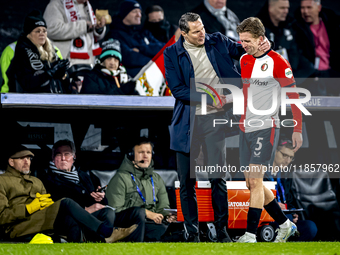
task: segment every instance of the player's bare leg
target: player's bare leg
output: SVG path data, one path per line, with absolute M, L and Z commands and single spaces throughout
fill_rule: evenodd
M 270 202 L 274 200 L 274 196 L 273 192 L 263 185 L 264 195 L 264 205 L 268 205 Z
M 257 208 L 262 210 L 264 203 L 264 197 L 263 182 L 263 178 L 262 165 L 250 164 L 249 167 L 250 168 L 250 172 L 246 181 L 247 186 L 250 191 L 250 207 Z
M 250 203 L 247 220 L 247 229 L 245 235 L 241 236 L 238 242 L 243 242 L 243 243 L 247 242 L 252 243 L 256 242 L 256 234 L 265 198 L 264 196 L 263 181 L 263 177 L 264 173 L 261 165 L 253 164 L 249 164 L 249 172 L 245 172 L 246 184 L 250 192 Z

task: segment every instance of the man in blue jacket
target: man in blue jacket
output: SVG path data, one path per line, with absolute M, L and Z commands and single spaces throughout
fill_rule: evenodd
M 121 3 L 118 15 L 113 20 L 109 32 L 106 36 L 106 39 L 113 38 L 119 40 L 121 44 L 121 52 L 124 66 L 125 66 L 129 75 L 133 77 L 160 51 L 165 44 L 159 41 L 152 36 L 151 32 L 143 28 L 141 24 L 142 11 L 141 6 L 136 0 L 126 0 Z
M 198 213 L 195 189 L 196 179 L 189 174 L 194 174 L 195 161 L 202 147 L 205 166 L 214 166 L 218 165 L 222 167 L 226 165 L 225 130 L 225 125 L 218 125 L 213 128 L 211 123 L 216 119 L 226 119 L 223 107 L 228 102 L 228 96 L 223 95 L 222 89 L 214 88 L 217 83 L 226 84 L 226 79 L 240 86 L 240 75 L 232 60 L 238 60 L 245 53 L 241 45 L 231 40 L 220 33 L 206 34 L 200 15 L 193 13 L 186 13 L 180 18 L 179 25 L 182 35 L 178 41 L 164 51 L 164 57 L 167 83 L 172 93 L 176 99 L 170 131 L 170 148 L 176 152 L 177 160 L 177 167 L 180 183 L 180 192 L 181 204 L 184 217 L 187 236 L 187 241 L 199 242 Z M 215 175 L 210 175 L 212 190 L 212 204 L 214 211 L 214 222 L 216 229 L 218 242 L 231 242 L 225 228 L 228 222 L 228 200 L 226 184 L 222 172 Z M 202 116 L 201 101 L 201 91 L 206 90 L 210 93 L 214 93 L 215 98 L 207 97 L 207 105 L 206 114 Z M 269 49 L 268 40 L 264 49 Z

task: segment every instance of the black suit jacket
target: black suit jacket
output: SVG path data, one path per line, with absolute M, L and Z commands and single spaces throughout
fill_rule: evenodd
M 88 174 L 82 171 L 78 170 L 78 174 L 79 176 L 80 182 L 77 184 L 67 179 L 62 175 L 54 173 L 49 169 L 46 174 L 42 179 L 48 193 L 50 193 L 53 200 L 53 202 L 66 197 L 72 199 L 84 208 L 92 205 L 97 203 L 94 198 L 89 194 L 94 191 L 96 188 Z M 105 196 L 104 198 L 100 203 L 107 205 L 107 200 Z

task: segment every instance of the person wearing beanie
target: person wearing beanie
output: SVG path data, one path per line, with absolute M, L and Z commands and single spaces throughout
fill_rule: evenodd
M 101 49 L 98 42 L 104 38 L 106 31 L 106 21 L 103 16 L 99 21 L 95 15 L 89 0 L 50 0 L 44 12 L 44 17 L 48 26 L 48 30 L 50 38 L 59 49 L 64 57 L 70 59 L 71 64 L 76 69 L 82 65 L 88 65 L 90 69 L 92 68 L 95 63 L 95 57 L 101 54 Z
M 123 21 L 124 24 L 129 25 L 138 25 L 141 23 L 141 19 L 142 15 L 141 13 L 142 9 L 140 4 L 137 1 L 133 0 L 126 0 L 121 3 L 119 11 L 119 14 L 118 14 Z M 126 16 L 131 16 L 129 17 Z
M 121 43 L 121 52 L 124 66 L 125 66 L 128 74 L 133 77 L 159 52 L 165 44 L 155 39 L 151 32 L 143 28 L 141 24 L 142 8 L 138 2 L 134 0 L 126 0 L 121 3 L 118 14 L 113 19 L 110 30 L 106 36 L 106 40 L 111 38 L 116 39 Z
M 135 89 L 136 84 L 126 72 L 125 67 L 121 64 L 122 62 L 121 48 L 118 40 L 110 39 L 101 43 L 102 52 L 99 58 L 100 64 L 98 64 L 89 72 L 84 74 L 84 78 L 82 88 L 80 94 L 95 94 L 118 95 L 138 95 L 138 93 Z
M 109 70 L 114 71 L 118 70 L 118 68 L 122 60 L 122 56 L 120 52 L 120 45 L 119 41 L 111 39 L 108 40 L 103 42 L 102 45 L 102 52 L 100 56 L 99 57 L 100 62 L 104 64 L 102 65 L 108 68 Z
M 23 28 L 23 31 L 18 40 L 17 43 L 14 57 L 7 71 L 7 75 L 9 79 L 9 92 L 42 93 L 63 93 L 69 84 L 68 79 L 65 79 L 65 75 L 69 65 L 69 61 L 60 59 L 47 35 L 47 25 L 39 10 L 34 10 L 25 17 Z
M 122 239 L 130 235 L 137 227 L 137 225 L 133 225 L 127 228 L 114 228 L 90 214 L 78 204 L 69 198 L 65 198 L 55 201 L 52 200 L 51 195 L 46 193 L 46 189 L 40 179 L 30 175 L 30 168 L 32 159 L 34 154 L 24 146 L 20 144 L 10 145 L 7 151 L 8 157 L 8 165 L 5 173 L 0 175 L 0 225 L 1 231 L 5 233 L 4 240 L 13 241 L 29 241 L 37 233 L 53 233 L 57 236 L 65 236 L 68 242 L 83 242 L 83 231 L 89 232 L 104 242 L 112 243 Z

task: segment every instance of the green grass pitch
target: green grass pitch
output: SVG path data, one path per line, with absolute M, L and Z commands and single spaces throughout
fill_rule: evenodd
M 183 255 L 218 254 L 228 255 L 241 254 L 263 255 L 270 254 L 293 254 L 291 255 L 306 254 L 311 255 L 320 254 L 340 255 L 340 242 L 293 242 L 289 243 L 263 243 L 249 244 L 229 243 L 225 244 L 207 243 L 128 243 L 104 244 L 96 243 L 72 244 L 73 243 L 58 244 L 10 244 L 6 243 L 0 244 L 0 255 L 19 255 L 24 254 L 31 255 L 85 255 L 89 254 L 94 255 L 117 255 L 126 254 L 149 255 L 170 255 L 179 254 Z

